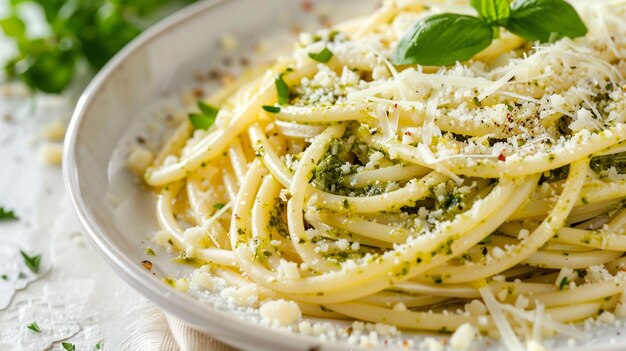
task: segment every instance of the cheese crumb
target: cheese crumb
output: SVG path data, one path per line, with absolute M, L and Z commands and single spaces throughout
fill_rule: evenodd
M 527 347 L 527 351 L 546 351 L 545 347 L 540 343 L 534 340 L 532 340 L 528 342 Z
M 231 287 L 226 289 L 222 290 L 221 295 L 227 298 L 234 303 L 243 306 L 250 306 L 255 307 L 258 303 L 258 289 L 256 284 L 246 284 L 236 289 Z
M 56 119 L 51 121 L 44 126 L 40 131 L 41 137 L 46 140 L 51 141 L 62 141 L 64 137 L 65 133 L 65 125 L 61 119 Z
M 301 278 L 300 277 L 300 273 L 298 268 L 298 264 L 294 262 L 290 262 L 283 259 L 281 259 L 278 269 L 278 272 L 279 276 L 290 280 L 297 279 Z
M 474 300 L 473 300 L 469 303 L 465 305 L 465 310 L 471 314 L 473 316 L 482 316 L 486 315 L 488 311 L 486 307 L 480 300 L 476 299 Z
M 450 345 L 456 349 L 460 350 L 464 350 L 469 348 L 471 344 L 476 337 L 477 333 L 476 329 L 469 324 L 465 323 L 460 326 L 455 332 L 450 339 Z
M 260 313 L 262 317 L 274 326 L 285 326 L 293 323 L 300 319 L 302 315 L 301 311 L 295 301 L 279 300 L 265 302 L 260 308 Z
M 239 42 L 237 38 L 231 35 L 223 35 L 220 39 L 220 46 L 224 49 L 228 51 L 233 51 L 237 49 L 239 45 Z
M 39 146 L 38 153 L 39 159 L 43 164 L 48 165 L 60 165 L 62 161 L 63 147 L 62 143 L 54 142 L 44 142 Z
M 431 337 L 427 337 L 421 344 L 421 348 L 428 351 L 443 351 L 444 347 L 441 342 Z
M 210 272 L 208 266 L 205 265 L 195 270 L 192 275 L 191 282 L 191 287 L 204 289 L 210 291 L 216 291 L 223 287 L 225 284 L 224 280 L 218 277 L 213 276 Z

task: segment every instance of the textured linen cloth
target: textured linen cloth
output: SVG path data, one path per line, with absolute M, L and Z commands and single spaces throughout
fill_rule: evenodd
M 222 343 L 207 335 L 192 328 L 175 318 L 165 314 L 153 306 L 148 306 L 142 318 L 136 321 L 134 326 L 130 328 L 135 332 L 119 346 L 124 350 L 134 350 L 149 351 L 153 350 L 166 351 L 236 351 L 236 349 Z

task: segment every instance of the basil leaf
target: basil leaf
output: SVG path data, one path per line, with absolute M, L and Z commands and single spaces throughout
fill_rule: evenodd
M 284 105 L 288 103 L 289 102 L 290 90 L 288 86 L 284 80 L 283 81 L 282 74 L 275 79 L 275 84 L 277 92 L 278 98 L 278 102 L 280 105 Z
M 587 32 L 587 28 L 573 7 L 564 0 L 517 0 L 511 4 L 511 14 L 506 28 L 513 33 L 531 41 L 538 40 L 541 42 L 548 42 L 551 40 L 566 37 L 574 38 L 584 36 Z
M 321 52 L 317 53 L 309 53 L 308 56 L 312 59 L 319 62 L 324 63 L 326 63 L 332 58 L 333 54 L 329 49 L 325 47 Z
M 392 55 L 392 63 L 397 65 L 408 64 L 433 65 L 437 66 L 453 64 L 457 61 L 467 60 L 490 45 L 494 35 L 494 31 L 490 24 L 478 18 L 471 16 L 447 13 L 443 13 L 420 20 L 402 37 Z
M 280 112 L 281 108 L 280 106 L 272 106 L 264 105 L 262 106 L 263 110 L 264 110 L 271 113 L 276 113 Z
M 507 21 L 510 14 L 510 9 L 508 0 L 471 0 L 470 2 L 471 6 L 475 8 L 481 18 L 490 23 L 495 23 L 499 25 L 505 25 Z

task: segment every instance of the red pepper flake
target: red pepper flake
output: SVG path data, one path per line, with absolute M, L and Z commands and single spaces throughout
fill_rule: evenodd
M 398 108 L 398 103 L 394 103 L 394 108 L 398 109 L 396 108 Z
M 149 270 L 150 271 L 152 269 L 153 265 L 151 261 L 145 260 L 141 262 L 141 263 L 145 269 Z
M 241 218 L 238 214 L 234 214 L 234 218 L 237 220 L 239 220 Z
M 513 118 L 511 114 L 509 113 L 507 113 L 506 118 L 509 122 L 513 122 Z
M 501 153 L 500 153 L 498 157 L 498 160 L 501 161 L 506 161 L 506 156 Z
M 213 69 L 209 71 L 208 74 L 209 79 L 216 80 L 221 78 L 223 74 L 221 71 L 214 69 Z
M 310 0 L 303 0 L 301 6 L 302 4 L 302 9 L 303 11 L 308 13 L 312 12 L 313 8 L 313 2 Z

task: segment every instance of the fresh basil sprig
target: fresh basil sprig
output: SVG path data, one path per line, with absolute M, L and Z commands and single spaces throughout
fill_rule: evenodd
M 417 21 L 409 31 L 401 38 L 393 52 L 391 60 L 396 65 L 410 64 L 433 65 L 437 66 L 454 64 L 455 62 L 467 60 L 486 48 L 499 33 L 499 27 L 504 27 L 513 33 L 530 41 L 547 42 L 565 37 L 576 38 L 587 34 L 587 28 L 573 7 L 564 0 L 516 0 L 510 6 L 507 0 L 471 0 L 470 4 L 478 11 L 479 17 L 448 13 L 434 15 Z

